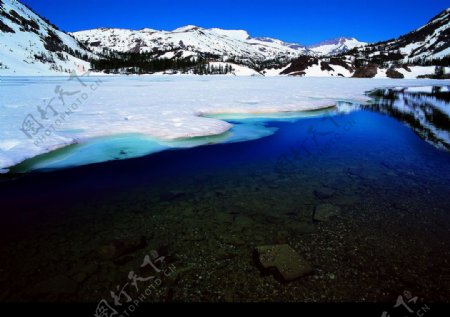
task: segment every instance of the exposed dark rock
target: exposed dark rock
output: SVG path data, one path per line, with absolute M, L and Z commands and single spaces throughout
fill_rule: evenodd
M 402 69 L 403 67 L 406 71 L 411 72 L 411 69 L 407 66 L 409 65 L 402 65 Z
M 30 20 L 23 17 L 14 10 L 10 10 L 9 13 L 6 12 L 2 10 L 1 15 L 6 18 L 18 25 L 19 25 L 21 30 L 24 31 L 30 31 L 36 33 L 37 35 L 40 28 L 36 21 L 35 21 L 31 19 Z
M 403 79 L 404 77 L 404 75 L 398 71 L 392 68 L 388 69 L 386 73 L 387 77 L 397 79 Z
M 101 43 L 101 41 L 93 41 L 95 42 L 85 43 L 83 44 L 88 45 L 89 43 L 89 46 L 94 47 L 100 47 Z
M 334 70 L 330 65 L 330 64 L 326 62 L 322 62 L 320 63 L 321 67 L 321 70 L 324 71 L 334 71 Z
M 419 79 L 450 79 L 450 74 L 446 74 L 439 76 L 438 76 L 435 74 L 429 74 L 425 75 L 420 75 L 416 77 Z
M 48 54 L 41 53 L 37 54 L 34 54 L 34 58 L 37 60 L 42 62 L 43 63 L 53 63 L 55 62 L 52 55 Z
M 289 75 L 294 76 L 302 77 L 306 75 L 306 72 L 301 71 L 299 72 L 294 72 L 289 74 Z
M 52 52 L 56 52 L 63 51 L 64 49 L 64 44 L 57 34 L 50 30 L 48 30 L 48 35 L 44 40 L 44 47 L 48 50 Z
M 331 58 L 330 61 L 330 65 L 337 65 L 342 67 L 346 69 L 351 72 L 355 71 L 354 70 L 354 69 L 351 64 L 350 64 L 339 58 Z
M 372 78 L 376 76 L 378 72 L 378 66 L 375 64 L 371 64 L 357 68 L 355 72 L 352 77 L 357 78 Z
M 304 71 L 308 68 L 314 65 L 318 65 L 319 61 L 316 57 L 306 56 L 300 56 L 299 58 L 292 62 L 290 66 L 282 72 L 280 73 L 287 75 L 287 74 L 301 76 L 305 74 Z
M 0 31 L 7 33 L 15 33 L 15 31 L 7 25 L 0 20 Z
M 312 265 L 298 254 L 293 248 L 286 244 L 281 244 L 283 245 L 260 246 L 255 249 L 255 257 L 256 263 L 264 275 L 265 274 L 272 274 L 279 280 L 285 282 L 292 281 L 312 272 Z

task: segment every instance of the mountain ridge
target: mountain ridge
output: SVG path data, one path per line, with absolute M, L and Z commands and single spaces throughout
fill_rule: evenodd
M 276 38 L 259 36 L 253 38 L 246 30 L 238 29 L 205 28 L 194 25 L 185 25 L 170 31 L 164 30 L 158 30 L 150 28 L 145 28 L 136 30 L 124 28 L 108 28 L 102 27 L 93 29 L 89 29 L 70 33 L 80 41 L 94 50 L 99 39 L 101 42 L 101 46 L 113 50 L 122 52 L 126 51 L 127 47 L 115 47 L 104 35 L 101 39 L 99 33 L 111 33 L 125 32 L 129 35 L 135 36 L 147 34 L 162 36 L 169 36 L 172 34 L 194 32 L 192 31 L 205 32 L 215 32 L 220 36 L 224 36 L 242 41 L 247 41 L 252 45 L 263 45 L 269 43 L 275 43 L 279 44 L 279 48 L 281 54 L 282 48 L 288 48 L 294 50 L 290 55 L 294 55 L 297 53 L 311 55 L 323 55 L 323 51 L 322 46 L 327 46 L 326 51 L 328 55 L 334 55 L 342 53 L 352 49 L 358 46 L 366 45 L 368 43 L 359 41 L 355 38 L 347 37 L 341 37 L 327 40 L 311 45 L 303 45 L 299 43 L 291 42 L 287 42 Z M 128 49 L 132 50 L 131 43 L 128 43 Z M 109 34 L 109 38 L 114 35 Z M 91 46 L 94 42 L 94 47 Z M 336 40 L 340 40 L 338 43 Z M 233 34 L 236 36 L 231 36 Z
M 109 28 L 101 28 L 70 33 L 94 52 L 101 53 L 106 50 L 125 53 L 129 52 L 146 53 L 158 51 L 162 53 L 172 52 L 179 57 L 194 57 L 202 53 L 206 53 L 214 55 L 227 56 L 235 59 L 261 61 L 272 59 L 288 60 L 303 54 L 309 54 L 306 47 L 293 43 L 286 43 L 280 40 L 272 38 L 253 38 L 244 30 L 227 30 L 216 28 L 204 28 L 190 25 L 177 28 L 171 31 L 147 29 L 136 30 Z
M 0 74 L 40 74 L 69 73 L 73 71 L 83 72 L 89 70 L 117 73 L 167 73 L 273 75 L 366 77 L 382 75 L 400 77 L 407 75 L 409 66 L 420 65 L 424 66 L 435 65 L 450 66 L 450 7 L 431 19 L 423 26 L 397 38 L 371 44 L 360 41 L 352 37 L 339 37 L 306 46 L 269 37 L 253 37 L 245 30 L 228 30 L 217 28 L 204 28 L 194 25 L 185 25 L 170 31 L 150 29 L 132 30 L 121 28 L 99 28 L 69 33 L 61 31 L 49 21 L 18 1 L 14 0 L 0 0 Z M 420 70 L 417 75 L 427 75 L 424 70 Z

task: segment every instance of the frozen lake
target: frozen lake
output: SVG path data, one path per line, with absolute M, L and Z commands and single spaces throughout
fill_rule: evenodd
M 66 151 L 54 160 L 45 160 L 37 168 L 54 168 L 75 166 L 104 161 L 137 157 L 172 148 L 186 148 L 204 144 L 250 140 L 273 133 L 259 124 L 246 125 L 233 130 L 233 125 L 223 119 L 231 114 L 243 117 L 261 116 L 270 117 L 277 116 L 281 113 L 290 116 L 307 116 L 312 114 L 299 114 L 295 112 L 331 107 L 340 101 L 366 102 L 368 98 L 365 92 L 384 87 L 446 85 L 450 82 L 435 82 L 428 80 L 393 80 L 326 78 L 299 78 L 213 77 L 179 76 L 105 77 L 84 76 L 80 77 L 0 77 L 0 171 L 6 172 L 9 168 L 27 159 L 71 145 L 78 144 L 70 151 Z

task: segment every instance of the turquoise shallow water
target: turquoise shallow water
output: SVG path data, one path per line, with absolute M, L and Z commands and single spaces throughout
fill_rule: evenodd
M 179 269 L 178 278 L 166 282 L 155 295 L 155 301 L 253 301 L 257 300 L 294 301 L 394 301 L 406 289 L 431 301 L 448 301 L 450 222 L 450 155 L 444 144 L 450 127 L 446 125 L 446 96 L 440 96 L 439 111 L 433 111 L 433 101 L 409 103 L 406 112 L 397 106 L 398 96 L 387 95 L 373 103 L 344 113 L 335 110 L 308 118 L 247 119 L 233 116 L 226 118 L 236 126 L 231 132 L 202 146 L 170 149 L 140 158 L 113 161 L 44 173 L 38 172 L 4 178 L 0 184 L 2 223 L 1 264 L 0 279 L 12 287 L 0 293 L 2 300 L 32 299 L 98 301 L 119 283 L 126 282 L 128 272 L 139 266 L 140 259 L 151 249 L 159 250 Z M 313 273 L 292 283 L 281 283 L 271 276 L 263 276 L 252 260 L 255 246 L 286 243 L 312 263 Z M 145 237 L 146 244 L 111 258 L 98 256 L 98 249 L 112 241 L 133 241 Z M 128 155 L 130 140 L 141 145 L 151 141 L 134 136 L 125 136 L 101 144 L 115 155 Z M 313 213 L 324 203 L 336 207 L 338 212 L 327 221 L 316 221 Z M 103 149 L 98 144 L 87 144 L 76 155 L 92 160 L 91 149 Z M 71 151 L 56 159 L 44 167 L 57 167 L 60 162 L 70 163 Z M 61 291 L 60 283 L 70 284 L 69 291 Z
M 264 138 L 277 132 L 278 128 L 267 124 L 269 122 L 294 122 L 301 119 L 322 117 L 334 115 L 339 111 L 335 108 L 313 111 L 277 113 L 266 115 L 225 114 L 210 116 L 233 123 L 233 129 L 222 134 L 202 137 L 177 139 L 169 141 L 158 140 L 144 135 L 136 134 L 126 134 L 97 138 L 63 148 L 28 160 L 12 169 L 12 173 L 24 173 L 34 171 L 51 171 L 70 168 L 92 164 L 124 159 L 137 158 L 171 149 L 184 149 L 207 145 L 245 142 Z

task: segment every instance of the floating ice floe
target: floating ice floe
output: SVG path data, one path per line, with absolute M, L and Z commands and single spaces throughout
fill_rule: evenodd
M 433 91 L 433 87 L 431 86 L 423 86 L 421 87 L 411 87 L 406 90 L 407 92 L 422 93 L 432 93 Z

